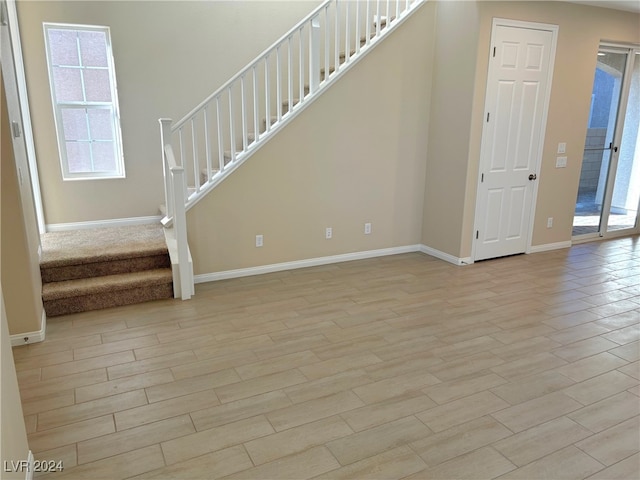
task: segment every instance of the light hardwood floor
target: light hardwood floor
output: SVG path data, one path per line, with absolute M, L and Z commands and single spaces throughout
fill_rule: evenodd
M 14 349 L 30 446 L 39 460 L 63 460 L 65 470 L 50 477 L 89 479 L 157 478 L 176 479 L 241 478 L 253 479 L 534 478 L 640 478 L 640 237 L 577 245 L 570 249 L 504 258 L 459 268 L 420 253 L 400 255 L 199 285 L 192 301 L 165 301 L 56 318 L 49 322 L 46 342 Z

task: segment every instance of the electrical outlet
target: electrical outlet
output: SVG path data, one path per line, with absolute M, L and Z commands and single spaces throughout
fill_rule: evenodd
M 562 142 L 558 144 L 557 154 L 562 154 L 566 153 L 566 143 L 564 142 Z
M 547 222 L 547 228 L 552 228 L 553 226 L 553 217 L 548 217 Z
M 331 239 L 332 237 L 332 227 L 327 227 L 325 231 L 325 238 L 327 239 Z
M 262 247 L 263 245 L 263 235 L 256 235 L 255 244 L 256 247 Z
M 364 234 L 368 235 L 372 233 L 372 230 L 371 223 L 365 223 L 364 226 Z

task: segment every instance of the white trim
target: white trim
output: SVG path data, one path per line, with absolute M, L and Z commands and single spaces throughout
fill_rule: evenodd
M 268 265 L 203 274 L 195 275 L 194 280 L 195 284 L 263 274 L 310 267 L 378 257 L 421 251 L 421 245 L 407 245 L 409 246 L 396 247 L 343 254 L 281 263 Z
M 11 347 L 41 342 L 45 340 L 46 328 L 46 313 L 43 309 L 41 321 L 41 327 L 39 331 L 30 332 L 19 334 L 10 335 Z
M 7 0 L 5 4 L 7 8 L 9 31 L 11 38 L 11 45 L 15 77 L 18 90 L 18 98 L 20 106 L 24 142 L 26 147 L 31 182 L 31 186 L 36 217 L 39 233 L 45 233 L 45 223 L 43 205 L 36 156 L 27 90 L 26 78 L 20 38 L 19 25 L 16 4 L 16 0 Z
M 572 241 L 564 241 L 560 242 L 531 246 L 527 253 L 537 253 L 555 250 L 569 248 L 572 246 Z
M 87 229 L 111 227 L 119 227 L 135 225 L 144 225 L 158 223 L 159 225 L 163 216 L 149 216 L 145 217 L 136 217 L 104 220 L 80 222 L 69 223 L 51 224 L 46 224 L 46 231 L 51 232 L 66 231 Z
M 27 464 L 28 462 L 27 469 L 25 479 L 26 480 L 32 480 L 34 475 L 35 465 L 35 461 L 34 456 L 31 450 L 30 449 L 28 453 Z
M 425 245 L 421 243 L 419 250 L 421 252 L 439 259 L 458 266 L 468 265 L 474 263 L 471 257 L 460 258 Z

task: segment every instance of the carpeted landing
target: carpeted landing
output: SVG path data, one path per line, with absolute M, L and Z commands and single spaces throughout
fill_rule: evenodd
M 43 304 L 48 317 L 56 316 L 173 297 L 171 265 L 162 226 L 154 224 L 109 228 L 86 229 L 73 231 L 51 232 L 42 235 L 42 255 L 40 263 L 43 285 Z

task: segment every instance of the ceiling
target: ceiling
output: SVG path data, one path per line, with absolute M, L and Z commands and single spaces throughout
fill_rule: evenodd
M 577 3 L 600 7 L 608 8 L 627 11 L 638 13 L 640 13 L 640 0 L 567 0 L 573 3 Z

